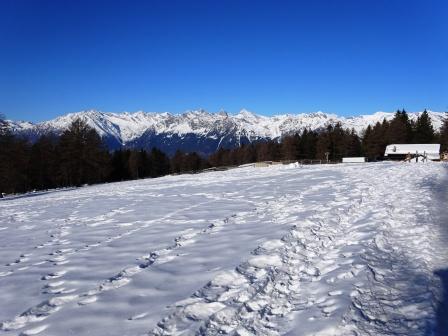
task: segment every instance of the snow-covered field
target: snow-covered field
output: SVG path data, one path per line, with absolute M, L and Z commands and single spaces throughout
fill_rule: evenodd
M 229 171 L 167 177 L 88 187 L 0 201 L 0 334 L 9 335 L 215 335 L 220 333 L 240 335 L 430 335 L 436 323 L 437 300 L 442 298 L 442 284 L 435 271 L 448 269 L 446 218 L 442 210 L 446 208 L 447 167 L 439 163 L 417 164 L 379 163 L 373 164 L 295 167 L 243 168 Z

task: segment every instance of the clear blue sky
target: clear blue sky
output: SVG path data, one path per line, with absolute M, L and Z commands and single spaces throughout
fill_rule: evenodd
M 130 1 L 0 0 L 0 111 L 10 119 L 45 120 L 69 112 L 93 108 L 105 111 L 167 111 L 178 113 L 190 109 L 203 108 L 210 111 L 226 110 L 232 112 L 245 108 L 261 114 L 305 112 L 320 110 L 345 115 L 358 115 L 383 110 L 388 111 L 403 107 L 411 111 L 426 108 L 442 111 L 448 110 L 448 0 L 355 0 L 257 1 L 253 0 L 191 1 Z

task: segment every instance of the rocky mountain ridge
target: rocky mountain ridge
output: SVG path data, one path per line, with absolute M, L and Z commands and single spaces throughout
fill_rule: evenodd
M 353 129 L 359 134 L 369 125 L 392 119 L 395 113 L 387 112 L 377 112 L 371 115 L 363 115 L 352 117 L 340 117 L 334 114 L 329 114 L 321 112 L 267 116 L 259 115 L 243 109 L 237 114 L 230 114 L 224 111 L 212 113 L 202 110 L 188 111 L 182 114 L 137 112 L 133 113 L 115 113 L 90 110 L 67 114 L 48 121 L 37 123 L 8 120 L 11 129 L 14 133 L 28 138 L 33 141 L 42 135 L 55 134 L 61 134 L 76 119 L 80 118 L 97 131 L 107 144 L 110 149 L 116 149 L 122 147 L 145 148 L 157 147 L 171 155 L 178 149 L 188 152 L 195 151 L 205 155 L 212 153 L 220 147 L 230 148 L 241 144 L 264 139 L 276 139 L 288 134 L 301 133 L 304 129 L 319 130 L 331 125 L 340 122 L 344 128 Z M 428 111 L 435 129 L 439 129 L 445 117 L 445 113 Z M 410 119 L 415 120 L 422 112 L 409 113 Z

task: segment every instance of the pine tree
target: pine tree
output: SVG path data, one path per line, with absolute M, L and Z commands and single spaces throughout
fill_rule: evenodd
M 337 123 L 332 129 L 329 134 L 331 142 L 330 159 L 333 160 L 342 160 L 343 157 L 346 156 L 346 140 L 347 136 L 346 132 L 342 127 L 341 123 Z
M 12 177 L 12 170 L 15 168 L 12 166 L 11 157 L 12 153 L 11 149 L 13 145 L 14 141 L 12 134 L 9 132 L 8 125 L 1 114 L 0 117 L 0 197 L 5 193 L 13 192 Z
M 60 176 L 62 184 L 66 186 L 79 186 L 86 183 L 97 183 L 103 181 L 107 175 L 108 156 L 101 139 L 94 129 L 87 125 L 87 123 L 79 119 L 73 121 L 69 128 L 61 135 L 58 148 L 60 155 Z
M 131 150 L 130 153 L 128 161 L 128 168 L 131 180 L 132 179 L 137 179 L 143 177 L 140 175 L 141 171 L 141 167 L 140 169 L 141 164 L 140 159 L 141 157 L 139 152 L 135 150 Z
M 298 152 L 299 150 L 299 159 L 315 159 L 316 157 L 316 148 L 317 140 L 318 136 L 316 132 L 310 131 L 309 132 L 306 128 L 302 134 L 300 138 L 299 147 Z
M 295 160 L 298 158 L 299 150 L 299 144 L 300 138 L 298 134 L 295 135 L 285 136 L 282 141 L 281 146 L 282 154 L 282 158 L 285 160 Z
M 0 197 L 2 197 L 3 193 L 6 193 L 8 188 L 8 176 L 9 166 L 8 161 L 9 161 L 7 148 L 9 147 L 10 138 L 8 130 L 8 126 L 5 120 L 4 121 L 4 116 L 0 114 Z
M 331 155 L 332 145 L 331 135 L 330 135 L 333 130 L 333 126 L 329 125 L 325 131 L 319 133 L 317 137 L 316 146 L 316 158 L 320 160 L 325 160 L 327 157 L 328 152 L 330 156 Z M 333 157 L 329 157 L 330 160 Z
M 424 111 L 418 118 L 415 127 L 414 142 L 417 143 L 423 143 L 421 144 L 429 143 L 433 143 L 435 139 L 435 132 L 430 118 L 428 113 L 425 109 Z
M 387 145 L 388 144 L 404 144 L 412 142 L 413 135 L 412 124 L 405 110 L 400 111 L 398 110 L 395 114 L 394 118 L 390 122 L 385 135 Z
M 233 149 L 232 152 L 231 156 L 231 160 L 235 165 L 239 165 L 257 161 L 256 160 L 256 154 L 254 145 L 250 143 L 243 143 L 238 147 Z
M 177 174 L 181 173 L 184 155 L 183 151 L 177 150 L 173 157 L 171 158 L 170 162 L 171 172 Z
M 148 154 L 145 150 L 141 149 L 139 152 L 139 169 L 138 167 L 139 172 L 138 173 L 140 178 L 145 178 L 150 176 L 150 167 L 151 163 L 149 159 Z
M 256 151 L 255 147 L 253 143 L 246 145 L 242 148 L 242 160 L 241 164 L 243 164 L 252 163 L 256 161 Z
M 440 131 L 440 135 L 441 151 L 444 152 L 448 151 L 448 112 L 447 112 L 443 123 Z
M 368 125 L 366 129 L 363 131 L 362 144 L 362 149 L 363 155 L 371 159 L 374 155 L 373 154 L 374 151 L 373 146 L 373 131 L 371 125 Z
M 387 134 L 389 133 L 389 129 L 390 123 L 384 119 L 382 123 L 378 122 L 372 127 L 367 127 L 363 138 L 362 145 L 364 153 L 368 158 L 370 160 L 377 160 L 381 159 L 384 155 L 385 149 L 389 142 L 387 138 Z
M 269 141 L 263 141 L 258 143 L 257 143 L 256 147 L 257 161 L 260 162 L 264 161 L 268 161 L 272 160 L 272 159 L 269 146 Z
M 163 176 L 169 174 L 170 170 L 170 162 L 166 154 L 156 148 L 153 148 L 150 155 L 151 167 L 151 171 L 149 172 L 149 176 L 152 177 L 158 177 Z
M 183 166 L 183 171 L 188 172 L 197 172 L 204 168 L 206 166 L 205 165 L 202 159 L 196 152 L 193 152 L 186 155 L 185 156 Z
M 113 152 L 110 161 L 110 170 L 108 180 L 112 182 L 121 181 L 130 179 L 130 175 L 128 163 L 129 151 L 119 149 Z
M 55 140 L 48 136 L 41 136 L 31 147 L 27 171 L 29 182 L 29 188 L 39 190 L 53 188 L 58 186 L 55 176 L 57 169 L 58 162 L 57 157 Z
M 218 150 L 209 157 L 209 162 L 212 167 L 216 167 L 229 165 L 228 164 L 228 152 L 230 151 L 221 147 Z
M 359 137 L 356 133 L 354 129 L 350 130 L 352 131 L 347 131 L 345 132 L 344 149 L 344 157 L 356 157 L 361 156 L 362 151 L 362 147 L 360 138 Z
M 270 141 L 259 142 L 256 147 L 257 149 L 257 161 L 277 161 L 281 160 L 282 157 L 281 144 L 274 140 L 270 140 Z
M 11 193 L 24 192 L 28 190 L 28 184 L 27 167 L 29 152 L 29 145 L 25 140 L 16 138 L 12 135 L 9 129 L 8 123 L 5 121 L 3 116 L 0 116 L 0 194 L 7 193 Z

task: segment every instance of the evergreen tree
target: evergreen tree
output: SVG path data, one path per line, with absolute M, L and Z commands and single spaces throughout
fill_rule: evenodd
M 228 156 L 229 158 L 228 152 L 230 151 L 221 147 L 218 150 L 209 157 L 209 162 L 212 167 L 226 166 L 229 165 L 229 161 Z
M 316 158 L 320 160 L 325 160 L 327 157 L 326 153 L 330 153 L 328 154 L 331 155 L 332 144 L 331 137 L 330 135 L 333 130 L 333 126 L 329 125 L 325 131 L 321 132 L 317 135 L 316 148 Z M 331 159 L 330 155 L 328 159 Z
M 175 154 L 171 159 L 171 172 L 175 173 L 190 172 L 197 172 L 204 169 L 208 166 L 207 161 L 205 160 L 195 152 L 185 154 L 178 150 Z
M 373 131 L 371 125 L 368 125 L 366 129 L 365 129 L 363 133 L 362 144 L 362 149 L 363 155 L 369 158 L 371 158 L 375 155 L 373 155 L 374 151 L 373 146 Z
M 415 143 L 423 143 L 421 144 L 429 143 L 433 143 L 435 139 L 435 132 L 430 118 L 428 113 L 425 109 L 424 111 L 418 118 L 415 127 L 414 139 L 413 139 Z
M 110 161 L 110 169 L 109 176 L 108 180 L 112 182 L 121 181 L 130 179 L 130 175 L 128 163 L 128 159 L 130 154 L 130 150 L 120 150 L 113 151 Z
M 9 180 L 9 173 L 10 169 L 9 158 L 10 153 L 8 149 L 11 143 L 11 136 L 8 130 L 8 126 L 4 118 L 0 113 L 0 197 L 2 197 L 3 193 L 6 193 L 10 191 Z
M 343 159 L 342 158 L 347 155 L 346 154 L 346 138 L 347 138 L 345 130 L 343 129 L 341 124 L 337 123 L 331 130 L 329 134 L 331 143 L 330 158 L 332 160 L 338 161 Z
M 58 169 L 58 164 L 55 140 L 48 136 L 41 136 L 31 147 L 28 165 L 28 175 L 30 188 L 39 190 L 53 188 L 58 186 L 55 176 L 55 173 Z
M 150 176 L 151 166 L 151 162 L 148 156 L 148 154 L 145 150 L 141 149 L 139 152 L 139 166 L 138 170 L 139 172 L 139 176 L 145 178 Z
M 344 157 L 356 157 L 361 156 L 362 152 L 362 148 L 361 141 L 359 137 L 356 133 L 354 129 L 350 130 L 352 131 L 346 131 L 345 134 L 344 139 L 345 137 L 344 144 Z
M 128 167 L 130 178 L 131 179 L 137 179 L 142 177 L 144 177 L 140 175 L 142 171 L 141 166 L 141 156 L 139 152 L 135 150 L 131 150 L 129 155 L 128 162 Z
M 440 131 L 440 135 L 441 151 L 443 152 L 448 151 L 448 112 L 447 112 L 443 123 Z
M 368 157 L 369 160 L 376 160 L 381 159 L 384 155 L 385 149 L 388 143 L 387 136 L 389 129 L 390 123 L 384 119 L 382 123 L 377 122 L 374 127 L 368 126 L 365 131 L 362 142 L 362 148 L 364 155 Z
M 281 144 L 274 140 L 270 140 L 272 141 L 265 141 L 257 143 L 256 147 L 257 155 L 257 161 L 277 161 L 281 160 L 282 157 Z
M 189 172 L 197 172 L 206 167 L 206 163 L 204 161 L 196 152 L 193 152 L 186 155 L 184 161 L 184 171 Z
M 171 168 L 171 172 L 177 174 L 181 173 L 182 169 L 184 154 L 182 151 L 178 150 L 177 150 L 173 157 L 171 158 L 170 163 Z
M 242 159 L 241 164 L 243 164 L 252 163 L 256 161 L 256 157 L 257 157 L 256 153 L 256 149 L 254 145 L 252 143 L 248 145 L 244 145 L 242 148 Z
M 272 159 L 269 146 L 269 141 L 263 141 L 258 143 L 257 143 L 256 147 L 257 161 L 260 162 L 264 161 L 268 161 L 272 160 Z
M 316 157 L 316 148 L 317 140 L 318 136 L 316 132 L 310 131 L 309 132 L 306 128 L 302 134 L 300 138 L 299 146 L 298 150 L 299 154 L 299 159 L 315 159 Z
M 231 151 L 231 155 L 230 158 L 233 165 L 238 165 L 242 164 L 243 158 L 243 150 L 244 144 L 239 145 L 241 146 L 235 148 Z
M 385 135 L 387 144 L 402 144 L 411 143 L 413 136 L 413 129 L 412 124 L 405 110 L 400 111 L 398 110 L 395 114 L 394 118 L 390 122 Z
M 25 192 L 28 188 L 28 178 L 26 173 L 28 156 L 29 154 L 29 147 L 27 142 L 21 139 L 15 138 L 11 133 L 7 122 L 5 121 L 3 116 L 0 116 L 0 194 L 7 193 Z
M 108 158 L 107 153 L 98 134 L 82 120 L 78 119 L 73 121 L 69 128 L 61 135 L 58 148 L 60 155 L 60 176 L 62 184 L 66 186 L 79 186 L 86 183 L 97 183 L 103 181 L 107 174 L 107 164 Z
M 170 162 L 166 154 L 156 148 L 153 148 L 150 155 L 151 167 L 149 174 L 150 177 L 158 177 L 166 175 L 170 173 Z
M 282 154 L 282 158 L 285 160 L 295 160 L 298 158 L 299 154 L 299 149 L 300 137 L 297 133 L 296 135 L 293 135 L 285 136 L 282 141 L 281 146 Z

